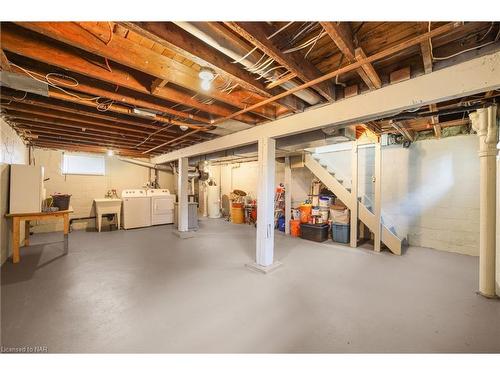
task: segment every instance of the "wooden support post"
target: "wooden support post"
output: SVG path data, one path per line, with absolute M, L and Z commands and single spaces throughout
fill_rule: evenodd
M 274 187 L 275 183 L 275 154 L 276 142 L 273 138 L 263 137 L 258 140 L 258 180 L 257 191 L 258 197 L 256 247 L 256 263 L 246 265 L 251 269 L 265 273 L 271 272 L 281 264 L 278 262 L 274 262 L 274 197 L 275 191 Z
M 13 263 L 18 263 L 20 260 L 20 254 L 19 250 L 20 244 L 20 218 L 18 217 L 13 217 L 12 224 L 12 239 L 13 243 L 12 247 L 13 255 Z
M 64 253 L 67 254 L 69 250 L 69 226 L 70 228 L 69 221 L 69 213 L 65 213 L 63 217 L 64 223 Z
M 381 181 L 381 169 L 382 159 L 381 144 L 379 141 L 375 146 L 375 196 L 374 209 L 375 219 L 374 242 L 374 249 L 377 253 L 381 251 Z
M 178 221 L 178 232 L 188 232 L 188 158 L 179 158 L 178 161 L 178 214 L 177 223 Z
M 290 235 L 290 223 L 291 217 L 292 201 L 291 197 L 292 192 L 291 189 L 292 183 L 291 168 L 290 161 L 290 157 L 286 157 L 285 160 L 284 182 L 285 188 L 285 233 Z
M 29 246 L 30 230 L 30 222 L 31 221 L 27 220 L 25 222 L 25 233 L 24 246 Z
M 357 141 L 354 141 L 351 152 L 351 159 L 352 181 L 351 185 L 352 207 L 350 213 L 350 247 L 357 247 L 358 229 L 358 145 Z

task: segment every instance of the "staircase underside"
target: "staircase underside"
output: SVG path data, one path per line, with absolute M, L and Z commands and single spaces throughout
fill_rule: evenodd
M 353 206 L 357 204 L 358 216 L 359 220 L 371 231 L 375 231 L 377 223 L 376 217 L 374 213 L 360 201 L 352 196 L 350 189 L 348 189 L 336 178 L 334 174 L 329 172 L 323 165 L 310 154 L 305 154 L 305 164 L 308 169 L 326 186 L 351 210 L 353 210 Z M 381 237 L 382 241 L 390 251 L 397 255 L 401 255 L 402 240 L 385 225 L 382 222 L 381 227 Z

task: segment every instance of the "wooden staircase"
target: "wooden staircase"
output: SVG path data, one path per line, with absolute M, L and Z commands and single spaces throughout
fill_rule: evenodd
M 360 199 L 352 196 L 351 189 L 344 186 L 342 180 L 335 177 L 334 171 L 327 169 L 326 164 L 322 164 L 319 157 L 306 153 L 305 156 L 305 166 L 347 206 L 352 211 L 353 205 L 357 204 L 359 220 L 372 232 L 375 230 L 377 221 L 375 215 L 371 210 L 371 206 L 366 206 Z M 402 240 L 396 234 L 392 228 L 383 223 L 383 218 L 381 218 L 381 237 L 382 241 L 390 251 L 397 255 L 401 255 Z

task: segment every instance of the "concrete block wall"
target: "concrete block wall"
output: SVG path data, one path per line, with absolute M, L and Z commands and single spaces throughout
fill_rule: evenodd
M 10 238 L 11 222 L 3 216 L 8 213 L 9 199 L 9 168 L 10 164 L 25 164 L 28 162 L 27 153 L 27 149 L 23 142 L 12 128 L 0 118 L 0 264 L 3 264 L 11 252 L 10 247 L 11 240 Z M 22 226 L 21 231 L 21 237 L 23 239 L 24 229 Z
M 142 188 L 150 179 L 149 168 L 123 162 L 114 157 L 105 156 L 106 160 L 106 171 L 104 176 L 70 175 L 63 175 L 61 171 L 62 151 L 36 149 L 34 153 L 37 165 L 44 166 L 45 178 L 50 178 L 44 183 L 48 195 L 55 193 L 62 193 L 71 194 L 71 205 L 74 211 L 71 217 L 87 217 L 95 215 L 93 198 L 103 198 L 109 189 L 116 189 L 118 194 L 124 189 Z M 33 229 L 34 232 L 46 232 L 63 229 L 61 220 L 53 222 L 37 222 Z M 174 192 L 174 178 L 171 173 L 160 171 L 160 185 Z M 95 228 L 95 219 L 74 222 L 73 229 Z
M 419 246 L 472 255 L 479 255 L 479 161 L 477 153 L 478 141 L 475 135 L 450 137 L 438 140 L 429 140 L 414 142 L 408 150 L 398 146 L 384 147 L 382 161 L 382 210 L 385 223 L 394 227 L 399 236 L 407 238 L 410 245 Z M 220 175 L 223 194 L 237 188 L 254 193 L 256 192 L 257 162 L 242 164 L 231 172 L 231 166 L 224 166 Z M 359 149 L 359 196 L 367 195 L 373 202 L 374 148 Z M 292 205 L 296 208 L 307 196 L 313 176 L 307 168 L 292 169 Z M 338 171 L 350 181 L 351 177 L 350 164 L 350 151 L 333 152 L 326 159 L 333 169 Z M 283 181 L 284 164 L 276 163 L 276 184 Z
M 383 148 L 382 191 L 382 206 L 385 214 L 395 223 L 398 234 L 407 236 L 410 245 L 426 247 L 472 255 L 479 255 L 479 159 L 477 154 L 478 140 L 475 135 L 444 138 L 440 140 L 428 140 L 413 143 L 409 149 L 393 146 Z

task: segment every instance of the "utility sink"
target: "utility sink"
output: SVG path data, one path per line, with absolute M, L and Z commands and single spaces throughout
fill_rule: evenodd
M 120 229 L 121 221 L 120 223 L 121 215 L 121 210 L 122 200 L 118 198 L 95 198 L 94 200 L 96 212 L 96 225 L 99 232 L 101 232 L 102 215 L 115 214 L 117 221 L 118 229 Z

